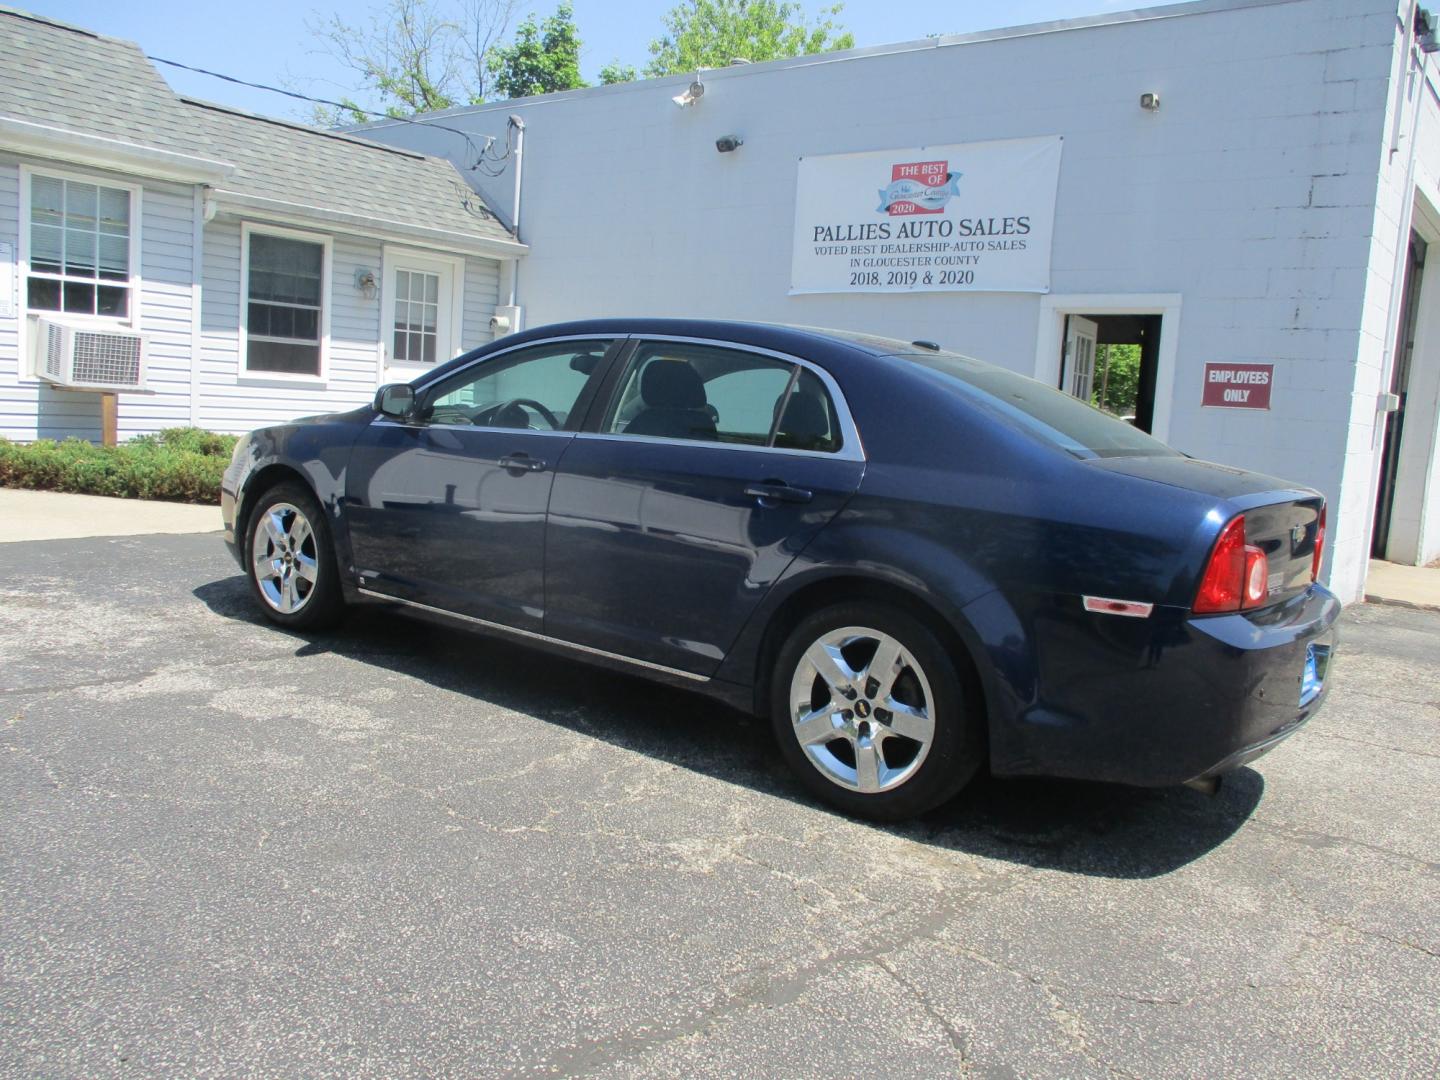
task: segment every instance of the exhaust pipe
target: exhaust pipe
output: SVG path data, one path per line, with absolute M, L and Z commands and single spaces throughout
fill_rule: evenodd
M 1208 796 L 1213 797 L 1218 795 L 1222 786 L 1222 776 L 1217 775 L 1197 778 L 1184 782 L 1184 786 Z

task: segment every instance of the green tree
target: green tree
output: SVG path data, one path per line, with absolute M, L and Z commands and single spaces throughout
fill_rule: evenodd
M 786 0 L 684 0 L 664 17 L 666 35 L 650 43 L 651 61 L 646 69 L 646 76 L 655 77 L 695 71 L 703 67 L 723 67 L 737 59 L 756 62 L 854 47 L 854 37 L 832 20 L 842 12 L 842 4 L 821 8 L 812 24 L 799 3 Z
M 580 43 L 570 2 L 563 0 L 553 14 L 540 23 L 531 15 L 521 24 L 511 45 L 497 47 L 490 52 L 490 64 L 496 90 L 509 99 L 580 88 L 588 85 L 580 76 L 579 61 Z
M 599 78 L 602 85 L 608 85 L 636 81 L 640 76 L 635 66 L 623 64 L 618 60 L 613 60 L 602 68 L 599 73 Z
M 1092 388 L 1092 404 L 1119 416 L 1134 415 L 1137 407 L 1141 358 L 1141 346 L 1137 344 L 1099 345 L 1097 352 Z

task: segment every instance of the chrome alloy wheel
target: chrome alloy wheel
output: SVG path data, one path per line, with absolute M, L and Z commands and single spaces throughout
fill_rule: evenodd
M 304 608 L 313 594 L 318 577 L 317 551 L 314 529 L 302 511 L 290 502 L 279 502 L 268 507 L 255 528 L 252 544 L 252 562 L 254 577 L 266 604 L 282 614 L 293 614 Z
M 868 794 L 890 790 L 905 782 L 920 768 L 934 740 L 933 697 L 929 682 L 915 657 L 890 635 L 871 628 L 850 626 L 830 631 L 810 645 L 797 665 L 790 687 L 790 715 L 796 739 L 813 765 L 828 779 L 846 789 Z

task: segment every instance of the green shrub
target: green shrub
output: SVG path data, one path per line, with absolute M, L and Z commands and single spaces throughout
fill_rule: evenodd
M 219 502 L 219 484 L 237 438 L 192 428 L 179 428 L 139 437 L 117 447 L 105 448 L 77 439 L 19 444 L 0 439 L 0 485 L 33 489 L 136 498 L 214 504 Z

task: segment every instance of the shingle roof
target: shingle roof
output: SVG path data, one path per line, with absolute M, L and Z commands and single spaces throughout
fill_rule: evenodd
M 181 99 L 201 140 L 185 147 L 188 151 L 225 160 L 235 166 L 235 171 L 221 186 L 226 191 L 394 221 L 409 221 L 429 227 L 501 240 L 514 239 L 480 198 L 464 181 L 450 162 L 346 135 L 244 113 L 205 102 Z
M 346 135 L 178 97 L 137 45 L 0 6 L 0 115 L 159 149 L 223 160 L 235 169 L 220 185 L 221 193 L 261 199 L 483 240 L 513 241 L 513 236 L 448 161 Z
M 183 105 L 137 45 L 0 7 L 0 114 L 129 142 L 168 148 L 172 133 L 187 124 Z

